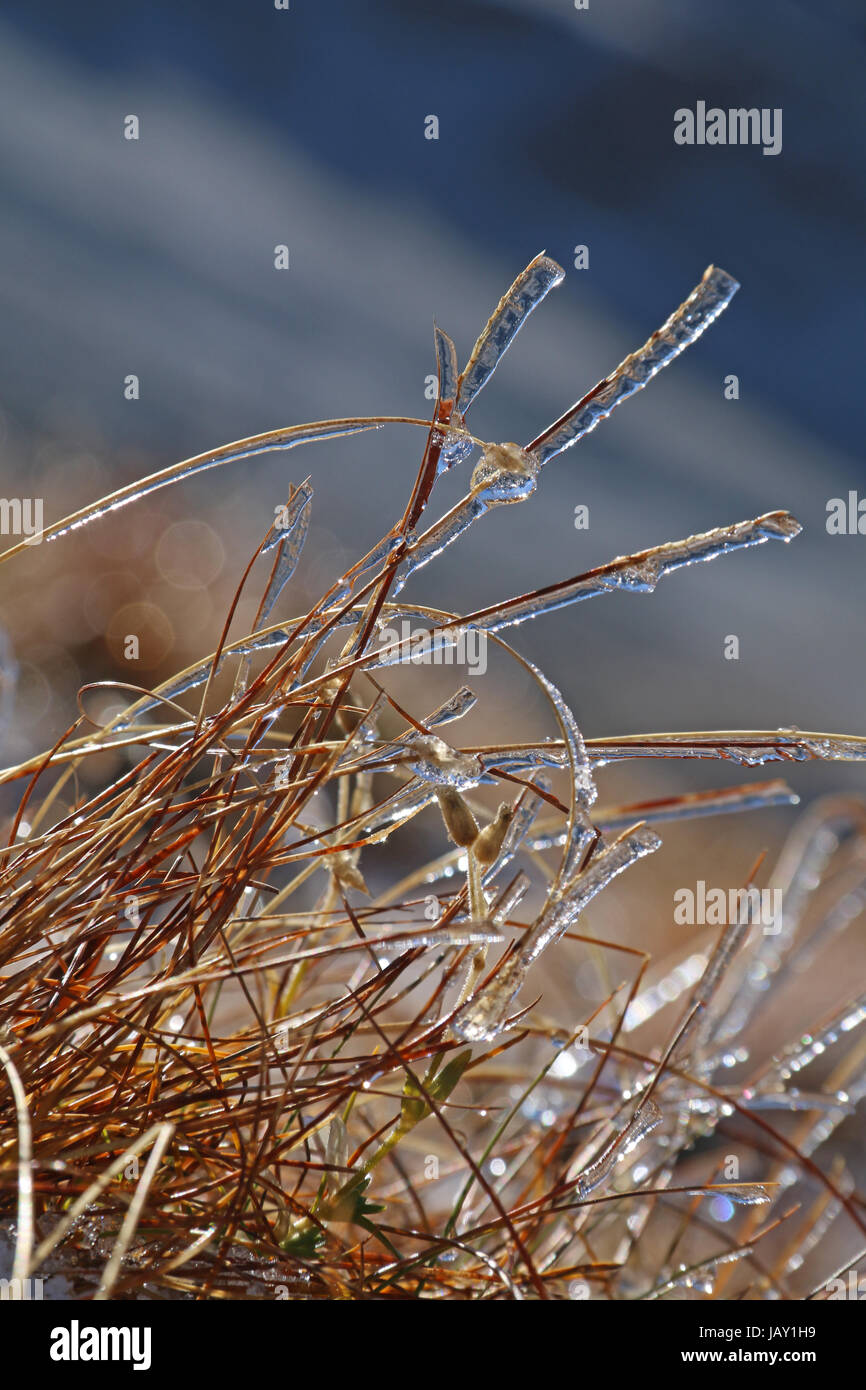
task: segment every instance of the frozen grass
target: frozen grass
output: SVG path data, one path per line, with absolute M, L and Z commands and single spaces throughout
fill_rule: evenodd
M 795 803 L 796 795 L 779 779 L 616 806 L 596 802 L 596 782 L 606 765 L 627 758 L 724 759 L 748 768 L 775 761 L 864 758 L 866 739 L 792 730 L 670 733 L 584 739 L 564 696 L 500 636 L 510 626 L 611 590 L 646 593 L 673 570 L 799 532 L 784 511 L 650 548 L 550 587 L 462 616 L 397 600 L 413 571 L 438 559 L 493 506 L 529 501 L 544 468 L 697 338 L 730 301 L 737 283 L 714 268 L 650 341 L 526 447 L 475 440 L 464 417 L 527 316 L 563 274 L 542 255 L 514 282 L 460 373 L 449 337 L 436 329 L 440 391 L 432 421 L 402 420 L 427 432 L 419 470 L 395 525 L 305 613 L 276 623 L 311 522 L 310 484 L 295 487 L 239 582 L 241 595 L 263 555 L 270 569 L 253 631 L 234 637 L 230 612 L 216 653 L 153 692 L 117 685 L 82 690 L 80 715 L 52 749 L 0 774 L 23 789 L 2 855 L 0 1173 L 15 1278 L 61 1271 L 78 1297 L 543 1298 L 806 1297 L 859 1253 L 866 1233 L 862 1203 L 833 1136 L 866 1090 L 865 999 L 844 997 L 821 1018 L 803 1020 L 802 971 L 855 920 L 866 886 L 862 862 L 866 813 L 858 801 L 832 800 L 813 808 L 793 835 L 771 882 L 783 891 L 784 915 L 766 931 L 755 892 L 703 957 L 691 942 L 661 972 L 640 949 L 581 932 L 581 912 L 612 881 L 661 846 L 654 823 Z M 554 737 L 469 745 L 452 732 L 486 694 L 461 686 L 431 709 L 429 660 L 480 633 L 500 659 L 529 676 L 549 712 Z M 379 417 L 317 423 L 253 437 L 167 469 L 45 529 L 48 541 L 202 469 L 392 423 Z M 601 1001 L 588 1016 L 552 1021 L 538 992 L 545 970 L 564 950 L 596 971 Z M 753 1053 L 747 1039 L 758 1010 L 779 999 L 794 1041 Z M 437 477 L 473 461 L 468 495 L 437 520 L 427 521 Z M 126 770 L 94 794 L 79 791 L 80 769 L 98 766 L 107 748 L 123 751 Z M 406 618 L 427 634 L 396 645 L 384 632 Z M 393 667 L 412 682 L 413 708 L 386 683 Z M 660 1019 L 667 1037 L 644 1048 L 640 1040 Z M 766 881 L 760 859 L 739 888 Z

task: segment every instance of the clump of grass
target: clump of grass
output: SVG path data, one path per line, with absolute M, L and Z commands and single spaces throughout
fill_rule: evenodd
M 543 469 L 697 338 L 731 299 L 737 283 L 714 268 L 650 341 L 526 447 L 476 440 L 465 415 L 527 316 L 563 274 L 543 255 L 530 264 L 500 303 L 461 373 L 451 339 L 435 330 L 440 389 L 432 420 L 349 419 L 271 432 L 185 461 L 45 529 L 47 541 L 195 472 L 268 451 L 401 422 L 427 431 L 420 465 L 402 514 L 378 544 L 303 614 L 278 621 L 311 519 L 310 484 L 295 486 L 239 581 L 238 598 L 263 560 L 271 567 L 252 632 L 232 636 L 234 605 L 213 655 L 153 691 L 114 684 L 115 712 L 99 718 L 106 686 L 82 690 L 79 716 L 50 750 L 0 774 L 22 790 L 2 854 L 0 922 L 0 1194 L 17 1278 L 61 1272 L 77 1297 L 535 1298 L 798 1297 L 816 1290 L 862 1241 L 863 1207 L 842 1157 L 826 1145 L 866 1089 L 865 1001 L 846 998 L 804 1030 L 799 1004 L 794 1042 L 751 1054 L 745 1041 L 757 1009 L 796 983 L 797 973 L 851 918 L 838 915 L 859 880 L 866 813 L 858 801 L 832 800 L 811 810 L 785 850 L 774 879 L 784 890 L 784 924 L 756 920 L 761 860 L 744 877 L 743 910 L 696 966 L 693 944 L 662 974 L 643 951 L 581 931 L 583 909 L 617 877 L 661 846 L 653 823 L 796 802 L 780 779 L 617 806 L 596 802 L 596 783 L 606 764 L 643 756 L 723 759 L 738 764 L 864 757 L 866 739 L 788 730 L 677 733 L 585 739 L 564 695 L 501 638 L 505 628 L 610 590 L 646 593 L 671 571 L 745 547 L 795 537 L 799 525 L 784 511 L 663 544 L 468 615 L 412 605 L 399 597 L 413 571 L 437 559 L 493 506 L 529 501 Z M 462 686 L 432 708 L 422 648 L 381 636 L 405 617 L 424 628 L 423 653 L 450 649 L 472 630 L 533 681 L 551 716 L 554 738 L 468 744 L 453 733 L 481 696 Z M 597 969 L 602 1000 L 589 1016 L 554 1021 L 539 994 L 539 960 L 571 950 Z M 474 462 L 464 500 L 427 525 L 437 477 Z M 111 749 L 126 768 L 96 792 L 81 793 L 77 776 Z M 393 667 L 412 677 L 413 705 L 387 685 Z M 631 1036 L 655 1018 L 668 1033 L 653 1046 Z

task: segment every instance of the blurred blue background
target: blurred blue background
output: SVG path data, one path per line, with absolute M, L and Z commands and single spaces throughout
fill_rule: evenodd
M 521 629 L 516 643 L 566 689 L 587 735 L 669 728 L 801 727 L 863 733 L 865 537 L 826 534 L 827 499 L 866 487 L 863 464 L 864 15 L 860 5 L 690 0 L 595 0 L 582 12 L 568 0 L 441 0 L 435 5 L 293 0 L 287 12 L 266 3 L 30 4 L 9 2 L 0 21 L 0 282 L 3 493 L 44 494 L 48 521 L 137 476 L 228 440 L 296 421 L 359 413 L 428 414 L 433 317 L 456 339 L 462 358 L 512 277 L 543 247 L 566 267 L 568 277 L 527 325 L 470 418 L 484 437 L 525 442 L 660 325 L 714 260 L 743 282 L 732 307 L 698 345 L 547 472 L 533 502 L 489 515 L 442 563 L 422 571 L 406 596 L 464 610 L 576 573 L 616 554 L 786 506 L 806 527 L 791 547 L 770 546 L 672 577 L 653 598 L 607 597 Z M 317 594 L 337 567 L 359 555 L 404 506 L 422 437 L 406 429 L 253 461 L 182 486 L 29 556 L 0 576 L 0 619 L 12 638 L 23 697 L 6 756 L 66 726 L 79 682 L 127 672 L 106 634 L 123 628 L 130 604 L 150 617 L 153 641 L 137 678 L 150 681 L 213 649 L 238 576 L 293 480 L 312 474 L 315 524 L 298 584 Z M 672 113 L 695 104 L 783 108 L 783 153 L 766 158 L 758 147 L 677 147 Z M 795 769 L 801 790 L 863 784 L 858 768 Z M 274 271 L 273 247 L 290 246 L 291 270 Z M 140 140 L 123 139 L 124 116 L 139 116 Z M 740 661 L 723 659 L 726 635 L 739 635 Z M 126 374 L 140 377 L 140 400 L 123 399 Z M 575 505 L 590 506 L 590 529 L 574 530 Z M 724 377 L 739 376 L 740 400 L 724 400 Z M 576 245 L 589 246 L 589 269 L 573 269 Z M 439 140 L 424 139 L 426 115 L 439 116 Z M 442 499 L 456 498 L 465 479 L 447 478 Z

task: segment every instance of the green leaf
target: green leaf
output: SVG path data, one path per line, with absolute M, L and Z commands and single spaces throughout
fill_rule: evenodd
M 427 1086 L 428 1091 L 432 1097 L 438 1101 L 446 1099 L 455 1088 L 472 1059 L 472 1053 L 471 1048 L 459 1054 L 443 1066 L 435 1078 Z
M 327 1203 L 321 1212 L 327 1219 L 362 1224 L 365 1217 L 371 1213 L 377 1213 L 385 1210 L 385 1205 L 368 1200 L 365 1194 L 371 1180 L 371 1174 L 358 1174 L 349 1180 Z
M 472 1059 L 471 1049 L 467 1049 L 443 1066 L 435 1076 L 427 1075 L 424 1080 L 425 1089 L 428 1095 L 438 1102 L 447 1098 L 455 1087 Z M 409 1129 L 431 1114 L 430 1105 L 411 1080 L 407 1078 L 403 1091 L 401 1107 L 401 1122 L 404 1129 Z
M 311 1258 L 315 1257 L 324 1240 L 324 1234 L 318 1227 L 312 1226 L 296 1230 L 280 1242 L 281 1248 L 288 1254 L 301 1258 Z
M 401 1123 L 404 1129 L 412 1128 L 430 1113 L 429 1106 L 414 1084 L 407 1078 L 403 1091 L 401 1105 Z

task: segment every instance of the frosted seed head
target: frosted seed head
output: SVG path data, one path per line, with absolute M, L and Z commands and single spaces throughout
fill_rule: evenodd
M 478 826 L 470 809 L 464 800 L 454 788 L 444 787 L 437 790 L 437 798 L 442 816 L 451 839 L 455 845 L 466 848 L 472 845 L 478 837 Z
M 495 861 L 502 847 L 503 842 L 514 815 L 514 807 L 508 803 L 501 803 L 493 821 L 480 832 L 472 847 L 473 853 L 481 868 L 487 868 Z
M 352 888 L 369 896 L 369 890 L 360 869 L 352 861 L 348 853 L 342 852 L 328 856 L 330 868 L 338 885 L 343 889 Z

